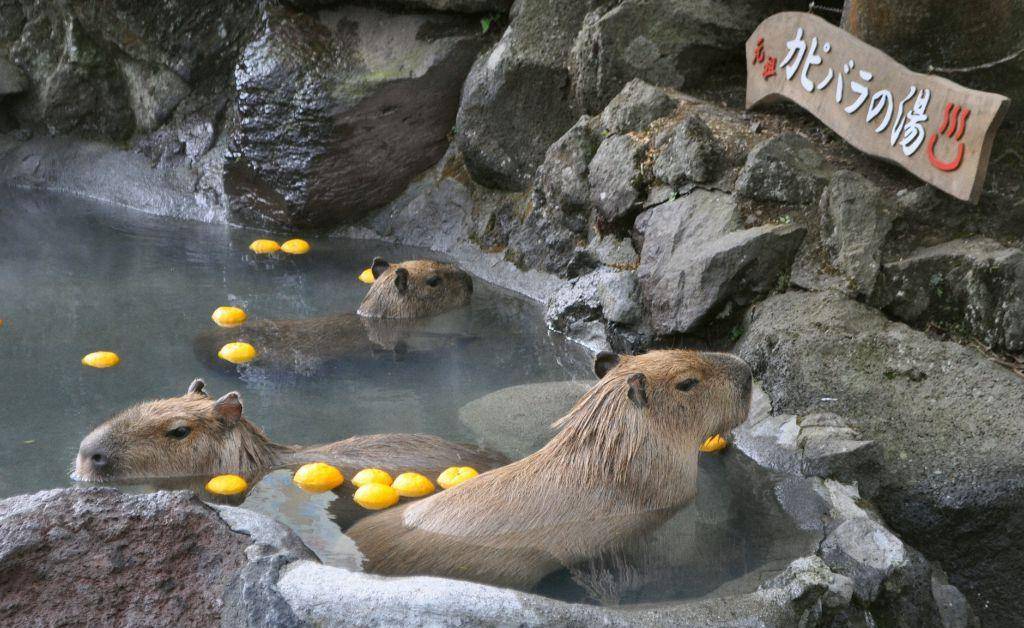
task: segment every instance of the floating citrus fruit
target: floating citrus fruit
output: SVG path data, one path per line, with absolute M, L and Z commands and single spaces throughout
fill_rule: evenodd
M 344 480 L 342 473 L 335 466 L 321 462 L 302 465 L 295 473 L 293 477 L 293 482 L 308 492 L 318 493 L 330 490 L 342 484 Z
M 710 453 L 720 451 L 728 446 L 728 442 L 720 435 L 715 435 L 705 440 L 699 449 L 702 452 Z
M 224 475 L 219 475 L 213 478 L 207 483 L 205 487 L 208 492 L 221 495 L 234 495 L 242 492 L 247 489 L 247 483 L 245 479 L 235 474 L 226 474 Z
M 120 358 L 116 353 L 108 351 L 97 351 L 88 354 L 83 357 L 81 361 L 83 365 L 95 368 L 107 368 L 115 366 L 120 362 Z
M 253 346 L 244 342 L 233 342 L 224 345 L 217 354 L 220 358 L 235 364 L 240 364 L 250 362 L 255 358 L 257 354 Z
M 465 466 L 463 467 L 449 467 L 440 474 L 437 479 L 437 484 L 446 489 L 457 485 L 467 480 L 477 476 L 478 472 L 472 467 Z
M 399 495 L 397 491 L 390 486 L 384 484 L 371 482 L 358 488 L 353 495 L 353 499 L 356 503 L 364 508 L 371 510 L 381 510 L 395 505 L 399 499 Z
M 366 268 L 358 277 L 359 281 L 368 284 L 373 284 L 375 279 L 372 268 Z
M 392 484 L 393 480 L 390 474 L 380 469 L 372 468 L 367 468 L 360 471 L 352 478 L 351 483 L 357 487 L 361 487 L 367 484 L 374 483 L 382 484 L 388 486 Z
M 252 252 L 259 254 L 269 254 L 278 251 L 281 247 L 276 241 L 267 239 L 257 239 L 251 243 L 249 247 Z
M 222 327 L 232 327 L 237 326 L 243 323 L 247 320 L 247 314 L 240 308 L 228 306 L 220 306 L 211 315 L 212 320 L 218 325 Z
M 421 474 L 413 472 L 407 472 L 401 474 L 395 478 L 391 486 L 395 489 L 400 496 L 407 497 L 420 497 L 428 495 L 434 492 L 435 488 L 432 482 L 427 478 Z
M 283 243 L 280 248 L 282 252 L 292 255 L 301 255 L 306 253 L 310 250 L 310 246 L 307 241 L 300 239 L 292 239 Z

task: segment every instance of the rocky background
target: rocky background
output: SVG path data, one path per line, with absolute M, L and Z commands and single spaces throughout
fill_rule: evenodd
M 1007 94 L 1016 101 L 996 140 L 984 193 L 977 206 L 955 201 L 894 167 L 862 156 L 795 106 L 743 111 L 743 43 L 758 21 L 778 10 L 808 10 L 807 2 L 748 0 L 495 0 L 263 1 L 0 0 L 0 181 L 91 196 L 153 212 L 204 220 L 262 224 L 275 230 L 336 229 L 344 235 L 390 239 L 447 253 L 485 277 L 548 303 L 548 324 L 592 347 L 634 352 L 659 345 L 732 349 L 750 361 L 779 414 L 834 413 L 879 451 L 878 464 L 854 468 L 843 481 L 856 483 L 898 534 L 947 571 L 987 625 L 1024 623 L 1018 577 L 1024 558 L 1024 383 L 1021 378 L 1024 343 L 1024 114 L 1024 7 L 1019 0 L 986 0 L 956 8 L 937 0 L 816 2 L 818 11 L 918 71 L 933 71 L 973 87 Z

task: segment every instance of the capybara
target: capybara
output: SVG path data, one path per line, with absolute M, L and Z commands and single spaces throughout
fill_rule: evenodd
M 351 356 L 366 356 L 382 351 L 401 353 L 421 345 L 433 348 L 446 342 L 455 342 L 465 339 L 454 335 L 433 334 L 420 331 L 422 319 L 468 305 L 473 289 L 472 277 L 455 265 L 427 260 L 415 260 L 392 264 L 378 257 L 371 264 L 374 281 L 355 314 L 341 313 L 301 320 L 251 320 L 238 327 L 206 330 L 197 336 L 194 343 L 195 352 L 202 361 L 221 366 L 229 366 L 217 358 L 217 351 L 227 343 L 241 341 L 253 345 L 258 355 L 255 365 L 265 369 L 311 375 L 329 364 Z
M 751 371 L 743 361 L 728 354 L 665 350 L 630 357 L 601 352 L 595 360 L 595 372 L 601 378 L 554 427 L 560 431 L 538 452 L 427 498 L 363 518 L 347 531 L 364 555 L 366 571 L 390 575 L 431 574 L 530 590 L 547 572 L 592 558 L 656 527 L 695 497 L 699 446 L 708 436 L 727 432 L 747 418 L 751 391 Z
M 476 446 L 452 443 L 436 436 L 413 434 L 385 434 L 353 437 L 333 443 L 306 447 L 274 443 L 256 426 L 244 417 L 241 397 L 234 391 L 214 401 L 205 393 L 203 380 L 196 379 L 183 396 L 139 403 L 123 411 L 94 429 L 82 442 L 75 463 L 74 479 L 88 481 L 108 481 L 181 476 L 210 476 L 228 473 L 236 473 L 253 480 L 276 468 L 292 467 L 308 462 L 323 461 L 338 467 L 348 477 L 362 468 L 375 467 L 394 473 L 415 470 L 433 477 L 451 465 L 468 465 L 480 470 L 496 468 L 509 460 L 502 455 Z

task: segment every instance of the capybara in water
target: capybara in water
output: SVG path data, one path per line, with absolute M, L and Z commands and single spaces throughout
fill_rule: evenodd
M 394 473 L 415 470 L 433 477 L 449 466 L 466 465 L 482 470 L 495 468 L 509 461 L 502 455 L 476 446 L 452 443 L 436 436 L 412 434 L 385 434 L 353 437 L 333 443 L 306 447 L 273 443 L 262 431 L 243 416 L 242 399 L 234 391 L 214 401 L 206 394 L 202 380 L 196 379 L 183 396 L 140 403 L 125 410 L 97 427 L 82 441 L 75 463 L 74 479 L 89 481 L 104 481 L 183 476 L 210 476 L 234 472 L 253 480 L 276 468 L 290 467 L 321 460 L 337 467 L 347 476 L 363 468 L 376 467 Z
M 194 343 L 196 354 L 204 361 L 221 364 L 216 354 L 224 344 L 240 341 L 253 345 L 258 355 L 255 365 L 277 371 L 287 371 L 308 375 L 317 372 L 325 365 L 349 356 L 366 356 L 379 351 L 394 351 L 401 353 L 418 340 L 435 347 L 439 342 L 454 341 L 459 337 L 419 333 L 420 320 L 467 305 L 472 295 L 473 285 L 470 275 L 454 265 L 428 260 L 415 260 L 392 264 L 378 257 L 374 259 L 371 268 L 375 280 L 355 313 L 343 313 L 301 320 L 253 320 L 234 328 L 208 330 L 198 335 Z
M 710 435 L 727 432 L 746 419 L 750 401 L 752 372 L 742 360 L 727 354 L 666 350 L 637 356 L 597 355 L 594 372 L 601 378 L 555 426 L 560 431 L 538 452 L 432 496 L 362 519 L 347 531 L 364 555 L 366 571 L 391 575 L 430 574 L 529 589 L 550 571 L 588 559 L 654 528 L 695 497 L 699 445 Z

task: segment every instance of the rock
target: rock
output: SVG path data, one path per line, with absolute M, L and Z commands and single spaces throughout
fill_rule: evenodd
M 587 215 L 591 206 L 588 176 L 590 163 L 601 144 L 601 137 L 592 127 L 592 119 L 585 115 L 547 149 L 543 162 L 537 171 L 535 189 L 545 204 L 571 218 L 570 229 L 581 234 L 586 228 Z
M 189 93 L 189 87 L 177 74 L 165 68 L 147 66 L 133 61 L 124 61 L 121 66 L 133 113 L 136 127 L 142 131 L 153 131 L 168 119 L 175 108 Z
M 641 198 L 642 177 L 640 170 L 640 162 L 645 152 L 646 145 L 628 135 L 614 135 L 604 140 L 601 144 L 589 165 L 588 179 L 590 187 L 591 201 L 596 207 L 604 220 L 611 222 L 626 218 Z
M 612 235 L 594 237 L 588 245 L 588 249 L 597 262 L 610 267 L 624 270 L 637 268 L 639 262 L 639 258 L 630 240 L 625 238 L 618 238 Z
M 933 564 L 932 569 L 932 591 L 942 622 L 942 628 L 977 628 L 980 624 L 965 596 L 954 586 L 949 584 L 946 574 Z
M 29 84 L 27 78 L 19 68 L 3 57 L 0 57 L 0 96 L 21 93 L 28 89 Z
M 646 224 L 644 245 L 638 274 L 655 332 L 661 334 L 686 333 L 733 307 L 744 307 L 774 289 L 780 277 L 787 273 L 804 235 L 804 228 L 793 225 L 770 225 L 739 231 L 731 231 L 738 221 L 738 212 L 733 197 L 717 192 L 695 190 L 681 198 L 654 208 Z
M 158 623 L 185 625 L 216 625 L 222 618 L 224 597 L 233 577 L 246 563 L 247 537 L 233 533 L 214 511 L 186 492 L 130 495 L 111 489 L 94 488 L 81 490 L 59 489 L 0 501 L 0 621 L 6 625 L 55 624 L 73 621 L 93 625 L 147 625 Z
M 475 625 L 505 625 L 511 620 L 518 625 L 606 625 L 610 626 L 659 625 L 705 626 L 711 628 L 741 625 L 788 627 L 830 613 L 848 592 L 849 586 L 844 577 L 833 573 L 817 556 L 795 560 L 787 569 L 758 590 L 748 594 L 655 605 L 604 607 L 585 604 L 571 604 L 535 595 L 463 581 L 424 577 L 385 578 L 301 561 L 286 571 L 278 583 L 278 587 L 301 621 L 311 625 L 331 626 L 417 625 L 429 617 L 433 623 L 446 626 Z
M 407 9 L 424 9 L 449 12 L 476 14 L 507 13 L 512 5 L 512 0 L 375 0 L 375 5 Z M 313 0 L 319 2 L 324 0 Z
M 880 190 L 863 176 L 850 171 L 840 171 L 833 175 L 821 198 L 823 242 L 832 262 L 847 278 L 854 293 L 867 297 L 873 290 L 881 259 L 881 251 L 892 225 L 892 218 L 885 198 Z
M 765 140 L 753 148 L 739 174 L 736 185 L 737 194 L 744 198 L 782 203 L 810 204 L 818 201 L 831 176 L 830 168 L 812 142 L 794 133 L 785 133 Z
M 235 73 L 239 117 L 225 168 L 225 184 L 234 214 L 247 219 L 268 221 L 288 227 L 322 226 L 348 223 L 398 197 L 412 179 L 433 165 L 444 153 L 458 103 L 459 88 L 480 46 L 479 27 L 472 19 L 446 15 L 388 14 L 367 8 L 346 6 L 336 11 L 322 11 L 313 16 L 270 7 L 264 27 L 244 50 Z
M 762 381 L 778 412 L 835 412 L 849 418 L 863 438 L 879 442 L 883 453 L 879 488 L 874 498 L 887 522 L 905 539 L 950 570 L 952 581 L 992 617 L 1024 622 L 1024 607 L 1011 581 L 1024 565 L 1024 541 L 1004 531 L 1024 526 L 1024 515 L 1018 506 L 1024 497 L 1018 444 L 1024 439 L 1024 384 L 1017 376 L 973 350 L 953 343 L 937 341 L 900 323 L 891 322 L 875 310 L 834 293 L 788 293 L 769 298 L 750 312 L 746 333 L 735 348 Z
M 672 186 L 678 186 L 687 181 L 703 183 L 715 180 L 723 148 L 711 131 L 701 118 L 695 115 L 688 115 L 677 125 L 663 132 L 655 143 L 660 152 L 653 163 L 653 174 L 660 180 Z
M 955 335 L 975 337 L 994 349 L 1017 353 L 1024 352 L 1024 252 L 1018 248 L 1006 247 L 989 238 L 973 237 L 949 242 L 919 250 L 908 256 L 885 265 L 870 302 L 893 317 L 919 328 L 935 325 L 950 331 Z
M 456 141 L 474 180 L 488 187 L 509 190 L 524 190 L 543 160 L 547 147 L 578 119 L 579 113 L 572 104 L 569 92 L 569 76 L 566 66 L 568 53 L 585 13 L 594 0 L 567 3 L 556 0 L 520 0 L 514 7 L 509 25 L 496 45 L 477 60 L 465 81 L 456 124 Z
M 708 77 L 721 72 L 723 64 L 731 62 L 734 69 L 741 69 L 744 43 L 759 22 L 782 7 L 786 2 L 758 2 L 750 0 L 730 0 L 712 3 L 688 0 L 625 0 L 609 9 L 599 8 L 588 14 L 575 40 L 569 62 L 573 88 L 579 107 L 589 113 L 597 112 L 630 80 L 637 78 L 652 84 L 688 90 L 701 85 Z
M 608 275 L 597 287 L 597 294 L 601 307 L 602 315 L 606 320 L 627 325 L 638 323 L 642 314 L 640 305 L 641 293 L 640 287 L 635 274 L 631 272 L 619 272 Z
M 585 229 L 585 224 L 581 226 L 579 217 L 561 212 L 557 208 L 546 205 L 534 205 L 519 225 L 516 225 L 509 237 L 506 259 L 523 269 L 537 269 L 567 278 L 576 276 L 592 269 L 594 265 L 593 257 L 583 248 L 586 243 L 585 235 L 575 228 Z
M 860 439 L 857 431 L 851 428 L 848 420 L 835 414 L 825 413 L 807 415 L 796 419 L 800 430 L 795 443 L 800 449 L 800 471 L 803 475 L 834 479 L 849 484 L 857 484 L 861 494 L 868 498 L 873 497 L 877 490 L 881 466 L 881 448 L 873 441 Z
M 594 383 L 589 381 L 562 381 L 518 385 L 497 390 L 470 402 L 459 409 L 458 415 L 460 422 L 467 426 L 477 438 L 480 444 L 493 448 L 515 459 L 527 456 L 545 445 L 555 433 L 551 428 L 551 424 L 566 414 L 578 400 Z
M 607 105 L 601 113 L 599 120 L 604 130 L 611 134 L 621 134 L 633 131 L 641 131 L 657 119 L 675 112 L 678 102 L 663 91 L 639 79 L 635 79 L 625 84 L 622 89 Z

